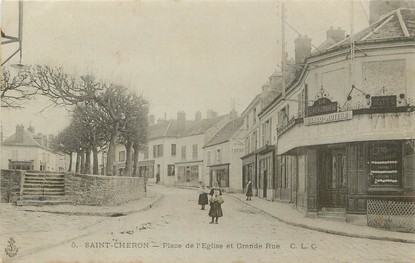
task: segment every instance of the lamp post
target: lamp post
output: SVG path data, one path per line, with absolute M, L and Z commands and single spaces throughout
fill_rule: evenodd
M 29 66 L 26 66 L 21 63 L 22 59 L 22 54 L 23 32 L 23 0 L 19 0 L 19 4 L 18 25 L 18 36 L 16 37 L 11 36 L 7 35 L 2 31 L 1 30 L 1 35 L 2 39 L 6 39 L 4 41 L 2 40 L 1 44 L 3 45 L 7 44 L 18 43 L 18 49 L 14 52 L 3 62 L 2 62 L 1 66 L 3 66 L 13 57 L 18 53 L 19 53 L 19 63 L 17 64 L 12 64 L 11 66 L 16 69 L 21 70 L 27 70 Z

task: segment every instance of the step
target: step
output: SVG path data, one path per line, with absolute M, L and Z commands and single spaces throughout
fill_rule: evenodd
M 344 217 L 346 213 L 344 212 L 332 212 L 326 211 L 324 212 L 318 212 L 318 215 L 335 216 L 342 217 Z
M 24 195 L 20 197 L 20 200 L 63 200 L 67 197 L 60 195 L 44 195 L 46 196 L 40 195 Z
M 345 212 L 345 208 L 328 207 L 324 207 L 320 210 L 323 212 Z
M 29 174 L 27 173 L 26 172 L 25 177 L 31 178 L 29 177 L 38 178 L 65 178 L 63 174 L 62 175 L 60 174 Z
M 21 206 L 35 206 L 52 205 L 58 205 L 67 204 L 71 204 L 71 202 L 66 200 L 18 200 L 16 203 L 16 205 Z
M 318 214 L 318 218 L 320 219 L 324 219 L 328 220 L 335 221 L 345 222 L 346 220 L 345 216 L 340 217 L 338 216 L 326 215 L 322 214 Z
M 37 189 L 50 188 L 63 189 L 65 185 L 63 184 L 24 184 L 23 190 L 24 189 L 28 189 L 39 188 Z
M 59 180 L 63 181 L 66 179 L 62 177 L 44 177 L 28 176 L 30 177 L 25 177 L 25 180 Z
M 61 195 L 66 193 L 64 191 L 56 190 L 45 191 L 41 190 L 32 190 L 28 191 L 23 191 L 22 195 Z

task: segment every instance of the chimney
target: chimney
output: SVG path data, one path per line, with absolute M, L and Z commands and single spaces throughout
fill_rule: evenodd
M 151 114 L 149 117 L 149 125 L 154 125 L 155 123 L 155 115 Z
M 266 92 L 266 91 L 270 90 L 270 81 L 268 80 L 262 87 L 262 92 Z
M 300 36 L 294 41 L 295 45 L 295 62 L 297 65 L 300 64 L 304 64 L 304 62 L 307 56 L 309 56 L 311 52 L 311 38 L 308 38 L 307 35 L 303 37 Z
M 411 0 L 388 0 L 390 1 L 382 0 L 371 0 L 370 3 L 370 24 L 374 23 L 384 15 L 396 9 L 401 8 L 415 8 L 415 1 Z
M 179 111 L 177 114 L 177 128 L 179 133 L 183 132 L 186 128 L 186 113 L 182 111 Z
M 282 84 L 281 86 L 282 74 L 283 73 L 275 71 L 271 76 L 269 79 L 270 83 L 270 89 L 274 89 L 280 91 L 281 93 Z
M 198 110 L 195 114 L 195 121 L 200 121 L 201 120 L 201 116 L 203 114 L 199 111 Z
M 213 118 L 218 116 L 218 113 L 214 111 L 211 109 L 210 108 L 207 112 L 207 117 L 205 118 Z
M 331 38 L 337 43 L 344 39 L 345 39 L 345 31 L 338 27 L 338 29 L 334 29 L 333 27 L 330 27 L 330 29 L 326 31 L 326 35 L 327 39 Z
M 17 125 L 16 128 L 15 142 L 18 143 L 23 143 L 24 137 L 24 126 L 22 125 Z

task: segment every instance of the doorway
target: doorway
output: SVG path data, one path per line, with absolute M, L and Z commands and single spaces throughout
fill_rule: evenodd
M 326 169 L 325 191 L 323 203 L 325 207 L 345 208 L 346 203 L 347 183 L 347 172 L 346 157 L 346 153 L 344 149 L 337 149 L 328 151 L 325 160 L 326 164 L 325 165 Z
M 263 197 L 266 198 L 267 196 L 267 180 L 268 182 L 267 175 L 267 170 L 264 170 L 263 179 Z

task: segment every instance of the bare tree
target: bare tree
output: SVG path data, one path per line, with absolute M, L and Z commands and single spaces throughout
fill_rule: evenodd
M 29 73 L 25 72 L 20 72 L 16 75 L 12 76 L 8 69 L 4 68 L 2 71 L 1 92 L 1 108 L 21 108 L 22 106 L 21 104 L 33 98 L 38 92 L 38 90 L 30 86 L 31 81 Z

